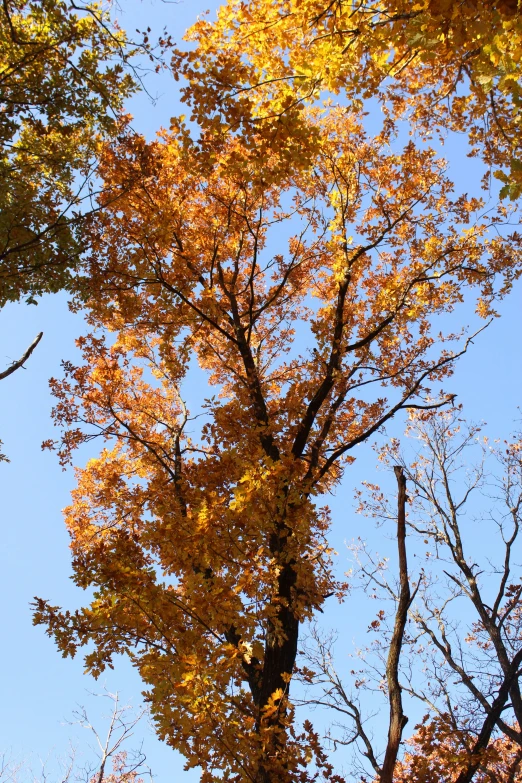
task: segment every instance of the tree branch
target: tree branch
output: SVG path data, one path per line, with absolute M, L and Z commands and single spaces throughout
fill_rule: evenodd
M 9 368 L 0 373 L 0 380 L 1 380 L 7 377 L 23 366 L 26 360 L 28 359 L 35 349 L 43 336 L 43 332 L 40 332 L 32 343 L 28 348 L 23 355 L 19 360 L 12 363 Z
M 408 571 L 406 549 L 406 480 L 403 468 L 399 466 L 393 466 L 398 486 L 397 542 L 398 548 L 400 584 L 399 599 L 396 612 L 394 628 L 387 659 L 386 672 L 390 711 L 388 739 L 385 756 L 380 775 L 380 783 L 392 783 L 395 766 L 403 730 L 408 720 L 403 711 L 401 688 L 399 681 L 399 663 L 401 650 L 411 597 L 408 576 Z

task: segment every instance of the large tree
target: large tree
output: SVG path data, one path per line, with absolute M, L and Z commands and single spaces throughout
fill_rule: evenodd
M 481 219 L 479 200 L 452 196 L 452 186 L 434 152 L 410 143 L 400 152 L 391 151 L 386 131 L 373 140 L 365 135 L 360 118 L 341 107 L 325 114 L 313 111 L 304 119 L 318 146 L 313 168 L 289 164 L 287 147 L 267 153 L 262 134 L 254 141 L 204 130 L 196 142 L 179 120 L 153 144 L 133 136 L 107 148 L 103 160 L 104 194 L 92 231 L 88 264 L 91 295 L 88 305 L 93 334 L 80 340 L 85 363 L 65 366 L 65 379 L 53 382 L 57 423 L 65 428 L 59 451 L 65 463 L 76 447 L 99 436 L 107 446 L 81 470 L 67 520 L 72 539 L 75 583 L 96 593 L 89 607 L 67 613 L 39 600 L 35 621 L 45 624 L 65 656 L 90 643 L 86 668 L 97 676 L 118 652 L 127 655 L 141 674 L 160 737 L 186 755 L 188 766 L 202 766 L 204 781 L 225 779 L 260 783 L 308 780 L 311 759 L 331 774 L 310 722 L 297 725 L 290 696 L 300 629 L 330 595 L 343 590 L 330 573 L 329 514 L 316 498 L 337 485 L 357 446 L 401 410 L 444 406 L 450 397 L 438 389 L 469 342 L 453 331 L 442 333 L 443 317 L 475 290 L 479 315 L 487 319 L 496 297 L 506 292 L 520 267 L 520 238 L 488 233 L 505 220 L 505 209 Z M 198 412 L 183 399 L 196 363 L 215 392 Z

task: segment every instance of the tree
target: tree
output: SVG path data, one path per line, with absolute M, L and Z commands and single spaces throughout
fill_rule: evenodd
M 279 0 L 270 3 L 265 0 L 228 0 L 215 23 L 199 19 L 188 35 L 198 45 L 188 53 L 178 52 L 174 62 L 191 83 L 186 92 L 195 115 L 203 122 L 221 123 L 227 128 L 264 122 L 271 128 L 274 143 L 283 144 L 301 129 L 299 104 L 317 100 L 320 95 L 344 93 L 355 105 L 377 96 L 389 119 L 405 119 L 424 135 L 451 130 L 468 134 L 473 155 L 481 154 L 489 170 L 496 168 L 495 175 L 504 183 L 501 195 L 519 198 L 522 186 L 522 157 L 520 145 L 520 94 L 522 22 L 517 0 L 501 0 L 480 5 L 466 0 L 423 0 L 413 4 L 402 0 L 356 3 L 346 0 Z
M 88 211 L 98 145 L 118 133 L 123 102 L 138 86 L 129 63 L 135 51 L 125 35 L 96 3 L 83 5 L 67 0 L 4 0 L 0 12 L 0 183 L 0 307 L 7 302 L 59 290 L 69 285 L 71 273 L 78 265 L 83 245 L 80 231 L 81 213 Z
M 496 297 L 508 291 L 519 264 L 519 237 L 488 236 L 488 225 L 499 227 L 508 211 L 476 219 L 480 201 L 451 195 L 451 185 L 434 153 L 409 143 L 400 154 L 390 151 L 385 133 L 372 140 L 365 136 L 360 119 L 341 107 L 325 116 L 312 110 L 307 122 L 320 141 L 314 168 L 292 168 L 283 152 L 264 157 L 265 146 L 204 132 L 196 143 L 179 120 L 153 144 L 133 136 L 107 148 L 102 163 L 104 194 L 92 230 L 87 271 L 91 287 L 89 317 L 95 333 L 80 340 L 84 365 L 65 364 L 65 379 L 53 381 L 56 421 L 64 430 L 58 453 L 65 464 L 78 446 L 100 436 L 107 446 L 78 473 L 78 486 L 67 514 L 76 584 L 96 589 L 90 606 L 68 613 L 38 598 L 34 622 L 45 624 L 64 656 L 91 642 L 85 664 L 95 676 L 119 653 L 127 655 L 142 675 L 159 736 L 185 755 L 189 767 L 202 766 L 202 780 L 306 781 L 311 758 L 330 778 L 333 774 L 310 722 L 297 726 L 289 690 L 296 662 L 300 626 L 317 612 L 327 597 L 344 591 L 330 573 L 329 514 L 315 498 L 336 487 L 356 447 L 401 410 L 444 406 L 451 397 L 430 390 L 449 376 L 455 360 L 470 344 L 461 335 L 440 333 L 439 315 L 455 310 L 467 289 L 477 290 L 479 315 L 488 318 Z M 194 358 L 216 391 L 196 417 L 183 400 L 183 386 Z
M 133 735 L 135 727 L 147 712 L 143 709 L 135 713 L 130 706 L 121 704 L 119 694 L 107 692 L 100 695 L 110 700 L 112 709 L 107 717 L 108 723 L 105 736 L 101 735 L 90 720 L 86 710 L 83 706 L 76 710 L 70 725 L 78 725 L 87 730 L 94 736 L 96 743 L 94 752 L 97 759 L 95 763 L 87 761 L 83 766 L 79 766 L 77 749 L 72 744 L 68 758 L 60 762 L 59 780 L 63 783 L 143 783 L 143 775 L 150 775 L 150 771 L 145 765 L 146 757 L 141 748 L 128 751 L 125 746 Z M 0 783 L 21 783 L 25 780 L 46 782 L 53 773 L 48 771 L 48 761 L 41 762 L 41 770 L 37 773 L 25 762 L 17 762 L 2 754 L 0 758 Z M 112 771 L 107 768 L 110 762 Z
M 394 440 L 379 454 L 385 465 L 393 464 L 406 484 L 409 497 L 407 516 L 409 562 L 421 562 L 410 577 L 412 596 L 405 590 L 407 567 L 404 558 L 398 586 L 388 558 L 370 553 L 361 543 L 357 549 L 363 586 L 382 606 L 368 628 L 375 638 L 362 655 L 361 667 L 353 671 L 355 687 L 336 672 L 332 640 L 315 632 L 307 647 L 308 668 L 303 672 L 315 695 L 312 702 L 331 709 L 345 724 L 331 735 L 334 742 L 356 746 L 370 762 L 376 782 L 416 780 L 420 783 L 462 783 L 519 780 L 522 757 L 520 682 L 522 675 L 522 575 L 515 555 L 519 542 L 522 507 L 521 437 L 517 436 L 502 446 L 479 440 L 479 427 L 466 427 L 459 408 L 435 415 L 413 414 L 408 435 L 418 443 L 413 463 L 407 465 L 402 447 Z M 402 717 L 399 740 L 407 720 L 400 704 L 394 711 L 394 690 L 398 686 L 399 697 L 410 699 L 408 710 L 415 710 L 415 699 L 428 710 L 391 778 L 387 773 L 386 760 L 398 744 L 373 740 L 368 707 L 375 711 L 378 695 L 391 701 L 390 727 Z M 369 484 L 369 499 L 361 495 L 361 510 L 376 519 L 395 524 L 396 511 L 377 485 Z M 402 618 L 407 597 L 408 622 L 402 624 L 402 645 L 405 650 L 395 678 L 390 681 L 389 672 L 397 637 L 397 623 L 381 603 L 390 599 L 396 607 L 395 618 Z M 488 544 L 486 554 L 473 545 L 479 534 Z M 469 453 L 479 449 L 479 460 L 471 461 Z M 365 704 L 364 691 L 371 692 L 371 702 Z M 496 469 L 487 470 L 492 457 L 497 463 Z M 399 532 L 401 513 L 401 495 L 399 491 Z

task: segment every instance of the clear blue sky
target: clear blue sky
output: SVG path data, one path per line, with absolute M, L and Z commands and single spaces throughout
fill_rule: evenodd
M 76 732 L 63 724 L 78 703 L 85 704 L 95 718 L 100 712 L 100 700 L 90 697 L 86 690 L 99 691 L 104 683 L 111 691 L 120 690 L 123 698 L 139 706 L 141 683 L 126 661 L 118 661 L 115 669 L 97 683 L 83 675 L 81 658 L 63 661 L 41 628 L 32 628 L 29 604 L 35 594 L 72 609 L 83 599 L 68 578 L 70 573 L 68 542 L 61 515 L 74 483 L 73 471 L 61 472 L 54 455 L 40 450 L 41 441 L 53 436 L 48 378 L 60 374 L 60 360 L 76 358 L 74 340 L 83 329 L 82 316 L 69 314 L 65 295 L 45 297 L 38 306 L 10 305 L 0 312 L 0 368 L 20 356 L 39 330 L 45 337 L 25 368 L 0 383 L 0 437 L 12 463 L 0 465 L 2 524 L 2 546 L 0 552 L 0 615 L 2 622 L 2 642 L 0 646 L 0 749 L 10 750 L 19 758 L 30 755 L 36 769 L 41 758 L 66 754 L 70 739 Z M 519 412 L 522 384 L 522 306 L 520 285 L 502 307 L 502 316 L 477 341 L 471 352 L 461 360 L 447 390 L 458 393 L 468 419 L 486 420 L 491 436 L 506 436 Z M 206 8 L 216 9 L 217 3 L 189 0 L 183 4 L 127 0 L 121 24 L 129 30 L 149 25 L 158 30 L 166 25 L 179 42 L 184 29 Z M 357 459 L 337 497 L 328 501 L 334 513 L 333 541 L 339 550 L 341 563 L 347 558 L 344 542 L 359 534 L 362 522 L 353 512 L 353 488 L 364 478 L 371 480 L 375 477 L 375 455 L 368 446 L 358 448 Z M 181 111 L 175 83 L 164 77 L 157 84 L 150 80 L 150 91 L 159 98 L 155 107 L 142 95 L 131 103 L 136 127 L 150 136 L 173 115 Z M 161 783 L 198 780 L 197 773 L 183 773 L 181 758 L 156 740 L 151 729 L 144 722 L 135 735 L 143 739 L 150 766 Z M 461 141 L 444 150 L 452 162 L 452 172 L 457 181 L 472 181 L 477 172 L 463 154 Z M 330 606 L 326 622 L 345 628 L 351 618 L 357 618 L 357 605 Z M 87 738 L 80 735 L 75 743 L 85 749 Z

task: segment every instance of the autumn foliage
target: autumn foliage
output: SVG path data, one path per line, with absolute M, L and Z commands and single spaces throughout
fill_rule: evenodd
M 488 19 L 496 25 L 503 61 L 519 62 L 502 35 L 513 19 L 509 5 L 484 11 L 485 22 L 465 4 L 436 42 L 442 59 L 430 57 L 430 36 L 442 11 L 437 5 L 352 10 L 344 3 L 261 3 L 228 3 L 215 27 L 200 21 L 191 33 L 198 50 L 174 56 L 175 67 L 189 80 L 186 96 L 200 125 L 196 131 L 178 117 L 150 143 L 136 134 L 119 136 L 98 148 L 99 205 L 85 229 L 85 247 L 75 307 L 85 309 L 92 332 L 79 340 L 83 363 L 64 363 L 64 378 L 51 381 L 61 439 L 47 442 L 66 466 L 83 445 L 101 440 L 101 452 L 80 469 L 65 520 L 70 533 L 75 584 L 94 593 L 84 608 L 68 612 L 38 598 L 35 615 L 66 657 L 87 645 L 86 670 L 97 676 L 122 653 L 140 673 L 159 736 L 202 771 L 202 783 L 221 780 L 266 783 L 315 780 L 318 775 L 339 782 L 317 729 L 297 714 L 291 681 L 303 668 L 297 653 L 301 629 L 331 597 L 345 598 L 346 585 L 335 577 L 329 540 L 330 514 L 321 497 L 337 488 L 356 448 L 402 411 L 434 411 L 453 402 L 449 382 L 456 359 L 469 348 L 473 335 L 460 329 L 460 305 L 473 303 L 479 332 L 521 272 L 521 236 L 510 228 L 518 209 L 455 193 L 444 162 L 425 142 L 430 124 L 467 129 L 486 162 L 505 166 L 507 141 L 497 162 L 480 129 L 489 96 L 478 76 L 498 66 L 488 51 L 472 49 Z M 361 96 L 381 95 L 390 66 L 395 71 L 382 128 L 372 138 L 365 130 Z M 401 573 L 403 596 L 395 670 L 390 664 L 387 688 L 398 692 L 399 659 L 411 600 L 407 569 Z M 510 82 L 494 72 L 494 111 L 512 112 L 516 103 Z M 469 65 L 469 94 L 443 109 L 439 98 Z M 399 145 L 397 121 L 410 111 L 426 137 Z M 347 90 L 351 105 L 317 104 L 317 89 Z M 459 738 L 445 736 L 439 741 L 441 766 Z M 386 781 L 391 780 L 402 729 L 400 710 L 395 749 Z M 406 535 L 406 489 L 402 485 L 402 546 Z M 409 755 L 402 760 L 399 775 L 408 775 L 416 763 Z M 191 401 L 203 385 L 206 400 Z
M 394 780 L 398 783 L 409 783 L 413 781 L 420 783 L 452 783 L 466 770 L 473 756 L 473 738 L 469 732 L 456 730 L 452 716 L 443 714 L 432 721 L 418 727 L 417 731 L 408 743 L 404 758 L 397 764 Z M 518 743 L 504 737 L 498 737 L 488 745 L 487 749 L 478 754 L 479 767 L 473 779 L 477 783 L 518 783 L 522 778 L 522 750 Z
M 507 291 L 517 268 L 518 238 L 487 237 L 488 222 L 476 217 L 480 201 L 451 195 L 451 185 L 433 151 L 410 144 L 399 154 L 390 149 L 385 135 L 369 140 L 356 116 L 341 108 L 325 117 L 313 112 L 308 120 L 322 143 L 313 169 L 287 170 L 275 151 L 263 161 L 236 137 L 217 143 L 209 156 L 206 137 L 195 143 L 181 125 L 152 144 L 139 140 L 108 148 L 104 158 L 105 206 L 94 229 L 88 270 L 93 292 L 88 315 L 94 327 L 109 329 L 110 338 L 94 334 L 80 341 L 85 360 L 82 366 L 65 365 L 65 380 L 53 382 L 56 422 L 65 429 L 59 455 L 67 463 L 74 448 L 96 436 L 107 440 L 106 448 L 78 472 L 78 487 L 67 513 L 77 585 L 97 590 L 92 605 L 69 615 L 40 601 L 36 621 L 45 622 L 65 655 L 92 641 L 94 648 L 86 657 L 87 669 L 98 675 L 117 652 L 128 654 L 143 678 L 160 736 L 203 769 L 205 781 L 224 771 L 232 780 L 306 780 L 309 759 L 322 760 L 311 728 L 296 728 L 288 688 L 295 667 L 299 628 L 331 594 L 341 590 L 331 575 L 327 514 L 313 499 L 338 483 L 354 449 L 401 409 L 443 406 L 448 396 L 431 390 L 449 376 L 456 354 L 466 348 L 457 335 L 432 333 L 432 318 L 457 307 L 466 288 L 476 289 L 480 316 L 487 317 L 496 294 Z M 202 418 L 195 421 L 183 398 L 183 384 L 196 362 L 217 393 L 203 404 Z M 503 221 L 503 210 L 489 222 Z
M 198 45 L 191 53 L 179 52 L 174 59 L 175 66 L 191 83 L 184 94 L 199 122 L 226 129 L 264 125 L 279 145 L 293 147 L 296 140 L 304 141 L 300 107 L 329 94 L 358 107 L 376 98 L 389 120 L 406 120 L 410 128 L 427 137 L 455 132 L 468 135 L 471 153 L 484 159 L 488 179 L 492 172 L 503 184 L 502 196 L 516 199 L 521 195 L 522 163 L 520 144 L 520 92 L 522 25 L 517 0 L 499 0 L 481 5 L 469 0 L 426 0 L 353 3 L 349 0 L 280 0 L 276 2 L 230 0 L 221 7 L 217 22 L 201 19 L 190 29 L 187 37 Z
M 82 244 L 80 229 L 81 217 L 92 205 L 89 201 L 98 145 L 117 133 L 123 102 L 137 87 L 126 62 L 131 53 L 124 31 L 114 28 L 108 13 L 95 3 L 83 5 L 60 0 L 5 0 L 0 11 L 0 180 L 0 306 L 23 297 L 60 290 L 70 284 L 72 270 L 78 267 Z

